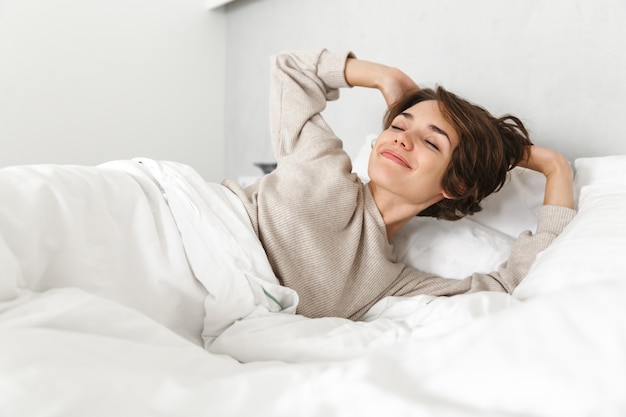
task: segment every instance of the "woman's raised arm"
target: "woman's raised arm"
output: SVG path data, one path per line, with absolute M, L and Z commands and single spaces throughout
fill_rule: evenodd
M 353 58 L 348 58 L 346 63 L 345 72 L 346 81 L 352 86 L 375 88 L 381 91 L 388 106 L 390 106 L 408 91 L 414 91 L 419 90 L 418 86 L 412 79 L 399 69 L 382 64 Z

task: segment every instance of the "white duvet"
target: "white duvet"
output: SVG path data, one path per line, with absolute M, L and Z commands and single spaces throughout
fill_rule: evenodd
M 622 260 L 626 246 L 624 159 L 577 160 L 577 188 L 581 190 L 579 214 L 552 246 L 543 252 L 515 294 L 481 293 L 445 298 L 428 297 L 388 298 L 375 305 L 361 323 L 336 318 L 308 319 L 294 314 L 298 295 L 278 284 L 238 201 L 221 186 L 205 183 L 189 166 L 146 160 L 112 162 L 98 167 L 52 166 L 12 167 L 0 172 L 0 416 L 353 416 L 622 416 L 626 414 L 626 270 Z M 454 233 L 448 224 L 416 219 L 396 240 L 398 255 L 405 262 L 436 271 L 438 258 L 451 251 L 457 255 L 442 273 L 463 275 L 468 268 L 487 268 L 501 261 L 513 240 L 512 231 L 497 225 L 498 213 L 493 204 L 485 216 L 455 224 Z M 427 247 L 412 244 L 429 240 Z

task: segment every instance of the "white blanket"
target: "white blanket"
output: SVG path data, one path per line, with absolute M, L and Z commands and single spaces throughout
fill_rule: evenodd
M 445 298 L 425 296 L 383 299 L 358 323 L 336 318 L 309 319 L 293 314 L 298 296 L 279 286 L 238 202 L 223 187 L 203 182 L 189 166 L 146 160 L 109 163 L 98 167 L 35 166 L 0 169 L 0 416 L 220 415 L 255 416 L 431 415 L 446 416 L 626 416 L 626 269 L 615 255 L 626 247 L 626 222 L 622 216 L 626 191 L 616 186 L 590 184 L 581 197 L 580 216 L 540 258 L 516 294 L 482 293 Z

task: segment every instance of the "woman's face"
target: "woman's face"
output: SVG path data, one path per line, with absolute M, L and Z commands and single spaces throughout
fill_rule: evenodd
M 427 100 L 414 105 L 395 117 L 390 127 L 381 133 L 374 145 L 369 159 L 368 176 L 378 189 L 383 189 L 410 203 L 421 204 L 425 203 L 432 204 L 447 196 L 441 185 L 443 176 L 451 159 L 453 150 L 458 146 L 459 140 L 457 132 L 444 116 L 436 100 Z

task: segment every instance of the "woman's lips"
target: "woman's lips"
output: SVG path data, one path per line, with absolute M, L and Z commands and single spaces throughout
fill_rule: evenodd
M 411 167 L 406 159 L 401 155 L 391 150 L 383 150 L 381 153 L 382 156 L 388 159 L 397 164 L 410 169 Z

